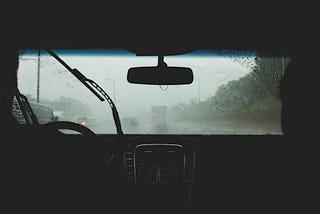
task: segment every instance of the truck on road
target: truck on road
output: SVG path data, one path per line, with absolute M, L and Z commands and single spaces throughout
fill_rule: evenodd
M 158 134 L 165 134 L 169 132 L 169 126 L 167 114 L 167 106 L 152 106 L 151 108 L 151 112 L 152 132 Z

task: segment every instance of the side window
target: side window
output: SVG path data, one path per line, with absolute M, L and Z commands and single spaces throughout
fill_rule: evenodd
M 37 125 L 38 123 L 38 121 L 35 115 L 32 110 L 29 102 L 26 96 L 25 96 L 18 91 L 14 97 L 12 107 L 12 114 L 15 118 L 18 123 L 23 124 L 30 124 Z
M 23 113 L 16 97 L 16 95 L 13 100 L 12 113 L 14 117 L 17 121 L 18 123 L 23 124 L 27 124 L 27 122 Z

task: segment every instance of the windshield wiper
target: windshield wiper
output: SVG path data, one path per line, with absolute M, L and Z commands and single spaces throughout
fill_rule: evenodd
M 52 56 L 59 62 L 69 71 L 84 85 L 102 102 L 106 100 L 109 104 L 112 110 L 113 116 L 114 121 L 116 126 L 117 132 L 119 135 L 123 135 L 123 131 L 122 130 L 118 112 L 114 103 L 107 93 L 95 82 L 93 80 L 89 79 L 82 74 L 79 70 L 71 68 L 68 64 L 63 61 L 58 55 L 51 50 L 50 49 L 46 49 L 47 52 Z

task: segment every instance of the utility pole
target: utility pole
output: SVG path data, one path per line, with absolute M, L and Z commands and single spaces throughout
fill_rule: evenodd
M 200 103 L 200 81 L 198 81 L 198 103 Z
M 37 74 L 37 102 L 39 103 L 40 86 L 40 49 L 38 49 L 38 59 Z
M 113 92 L 114 104 L 116 102 L 115 97 L 115 83 L 116 85 L 115 80 L 113 80 L 113 84 L 114 88 Z

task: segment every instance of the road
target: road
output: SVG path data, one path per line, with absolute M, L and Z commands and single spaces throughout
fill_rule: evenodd
M 151 123 L 140 124 L 136 128 L 132 127 L 122 127 L 124 134 L 184 134 L 188 135 L 193 134 L 207 135 L 214 134 L 246 134 L 250 135 L 252 134 L 256 135 L 267 134 L 282 134 L 280 122 L 248 123 L 250 122 L 245 123 L 225 121 L 207 123 L 193 122 L 180 122 L 176 121 L 169 123 L 169 128 L 167 133 L 157 133 L 156 130 L 152 130 Z M 103 123 L 91 125 L 88 126 L 91 130 L 98 134 L 116 134 L 116 130 L 114 122 L 103 122 Z

